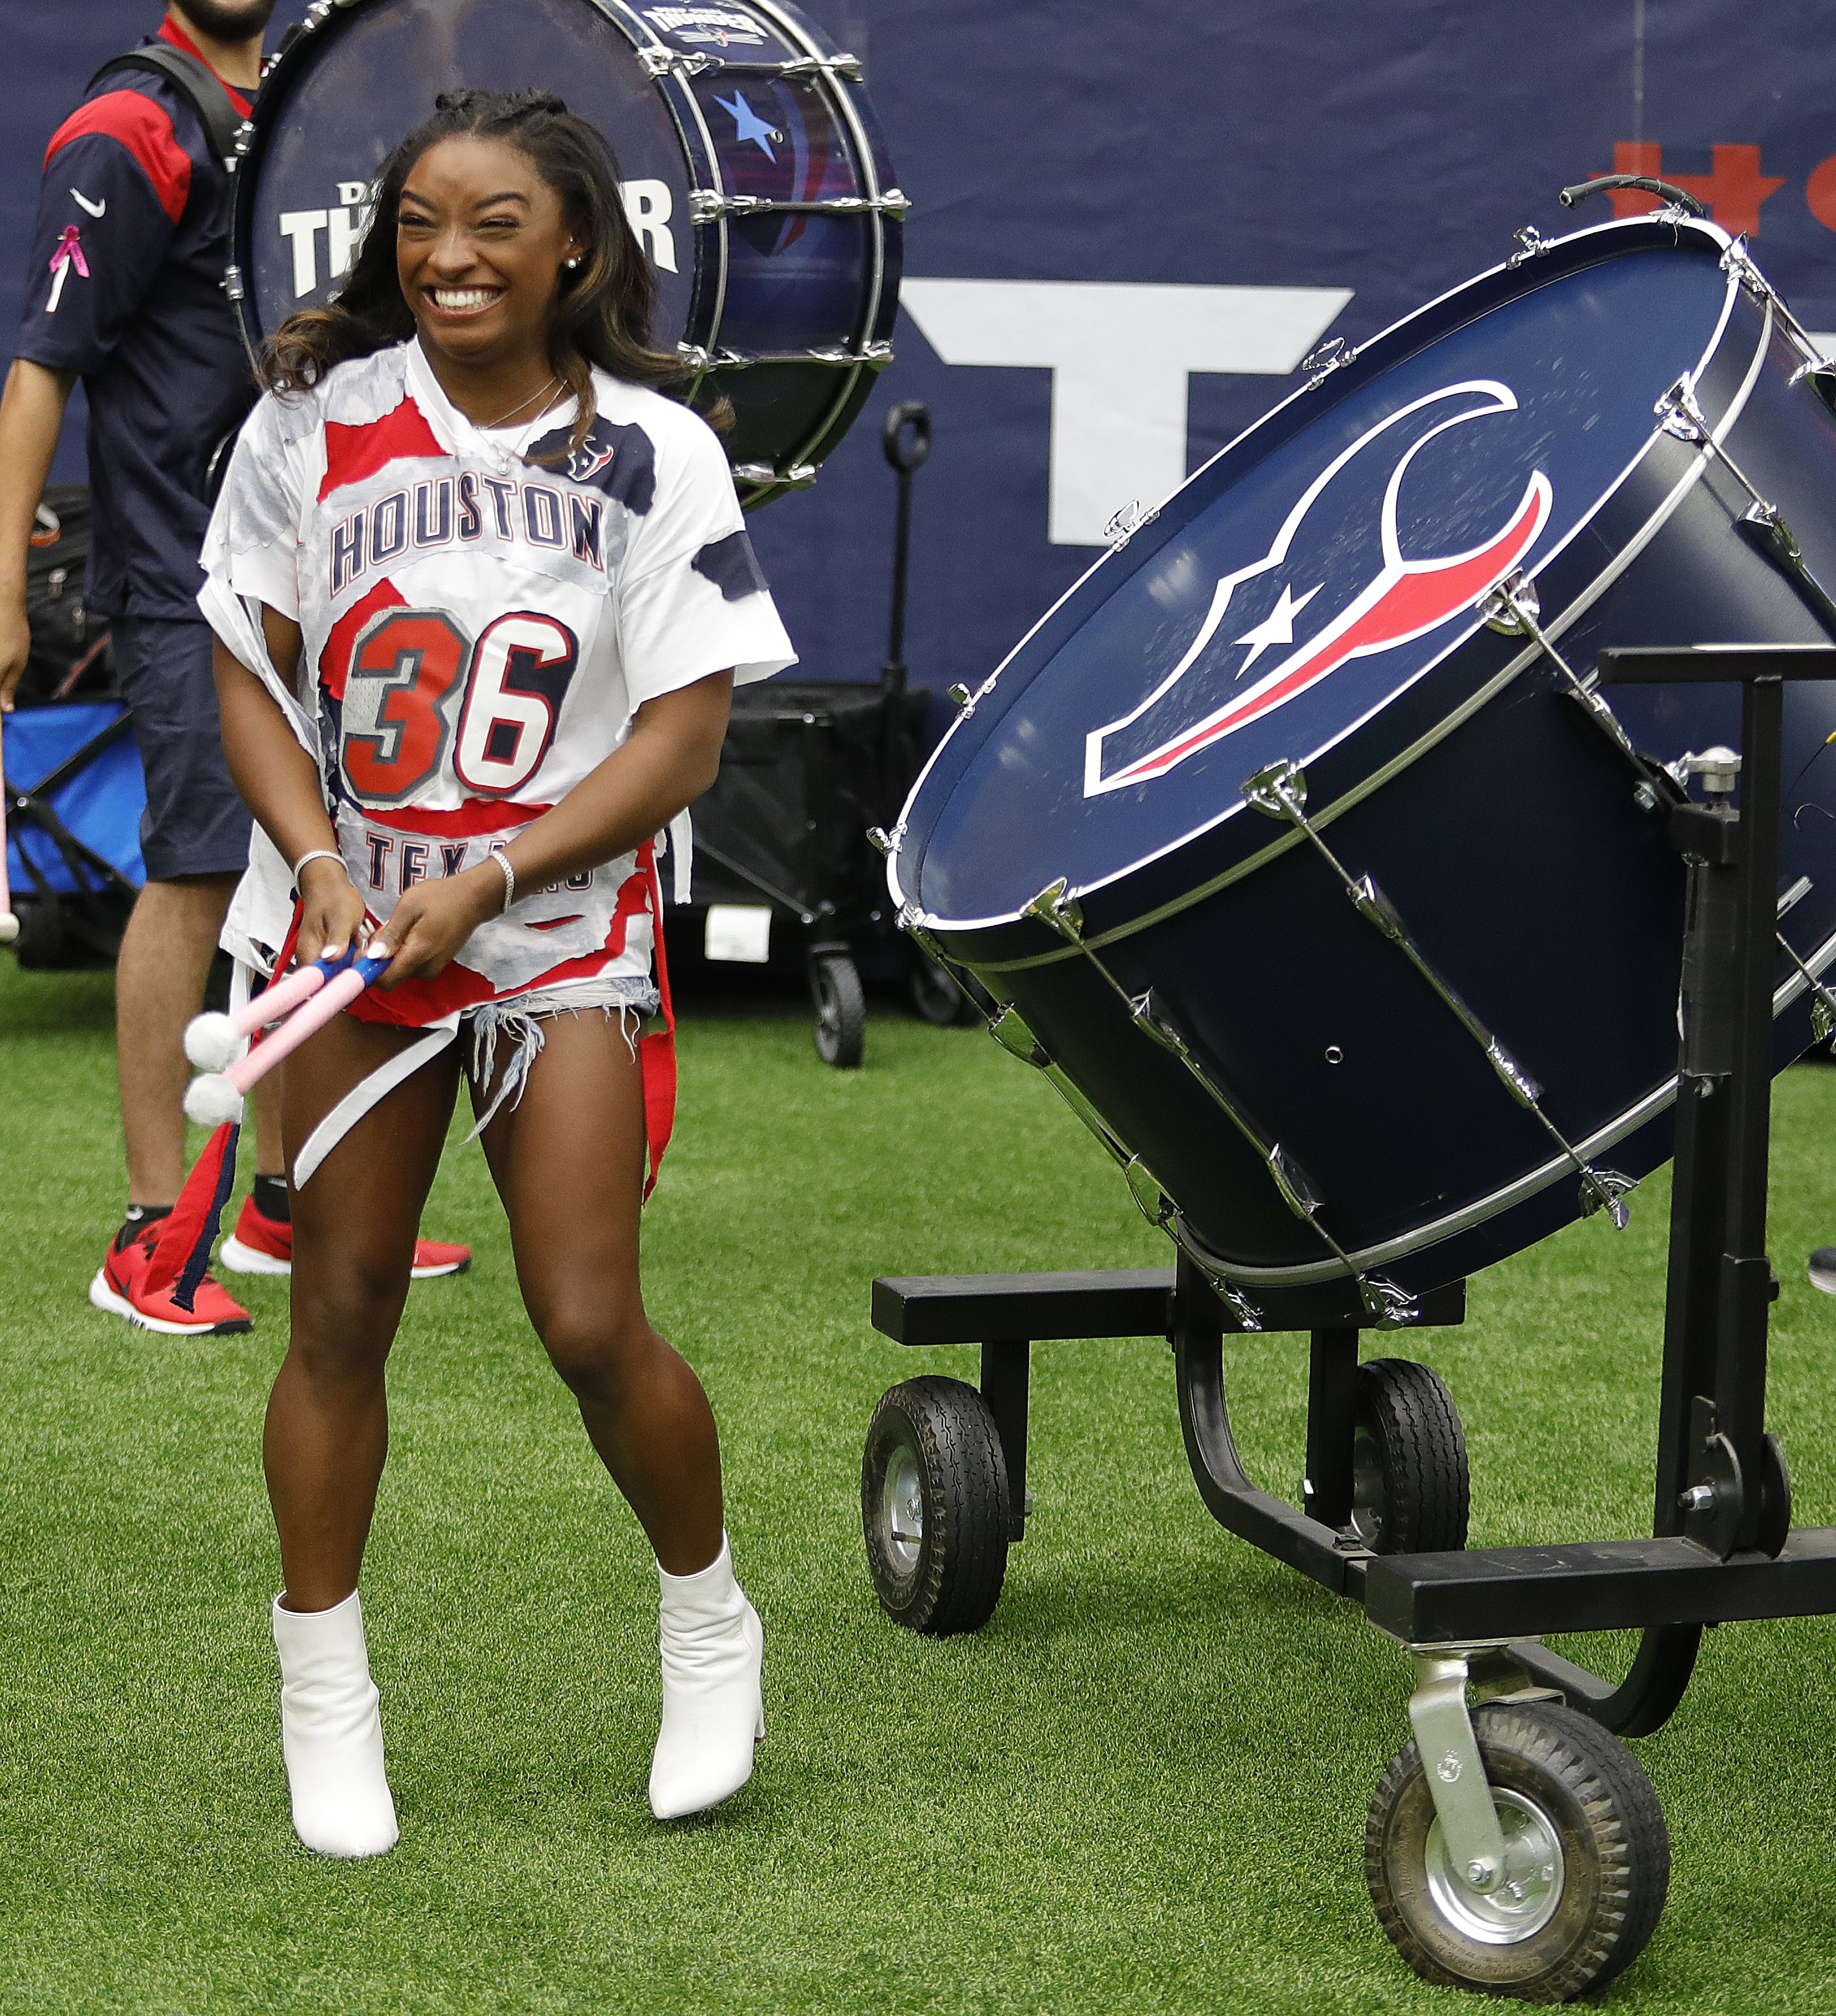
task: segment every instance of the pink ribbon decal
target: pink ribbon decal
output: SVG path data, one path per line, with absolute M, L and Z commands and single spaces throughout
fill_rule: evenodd
M 61 239 L 49 262 L 50 270 L 55 273 L 67 264 L 74 264 L 78 274 L 85 279 L 91 277 L 86 259 L 80 242 L 79 228 L 73 225 L 65 227 Z
M 53 278 L 45 312 L 55 314 L 59 308 L 63 288 L 72 266 L 85 279 L 90 279 L 90 271 L 81 244 L 78 226 L 66 226 L 49 265 Z

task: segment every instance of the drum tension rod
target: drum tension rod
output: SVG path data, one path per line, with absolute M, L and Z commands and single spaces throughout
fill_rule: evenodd
M 1120 1168 L 1130 1194 L 1149 1222 L 1157 1229 L 1165 1229 L 1175 1215 L 1175 1206 L 1146 1164 L 1123 1143 L 1046 1051 L 1012 1003 L 1006 1003 L 985 1022 L 989 1034 L 1008 1052 L 1042 1074 L 1078 1118 Z M 916 905 L 903 904 L 895 921 L 931 959 L 946 967 L 952 964 L 934 935 L 926 928 Z M 1261 1312 L 1227 1284 L 1217 1284 L 1245 1330 L 1260 1330 L 1264 1326 Z M 869 834 L 883 851 L 894 851 L 904 830 L 902 824 L 889 834 L 876 827 Z
M 1814 1041 L 1823 1042 L 1836 1031 L 1836 992 L 1813 972 L 1780 929 L 1775 934 L 1777 942 L 1803 980 L 1812 997 L 1811 1026 Z M 1777 914 L 1780 922 L 1813 887 L 1809 877 L 1802 877 L 1779 899 Z
M 1543 1089 L 1423 953 L 1395 907 L 1370 875 L 1355 878 L 1330 849 L 1306 812 L 1306 779 L 1299 765 L 1285 759 L 1266 766 L 1244 783 L 1241 794 L 1251 805 L 1269 817 L 1287 820 L 1307 837 L 1341 882 L 1359 913 L 1402 952 L 1477 1042 L 1512 1098 L 1538 1120 L 1581 1176 L 1583 1215 L 1604 1208 L 1617 1229 L 1624 1229 L 1629 1215 L 1625 1197 L 1635 1186 L 1633 1181 L 1612 1171 L 1597 1171 L 1586 1162 L 1543 1109 Z
M 1289 1208 L 1316 1233 L 1355 1281 L 1365 1307 L 1382 1327 L 1413 1322 L 1416 1312 L 1413 1299 L 1392 1283 L 1367 1278 L 1321 1222 L 1319 1215 L 1325 1199 L 1309 1176 L 1281 1143 L 1273 1140 L 1218 1082 L 1194 1053 L 1189 1042 L 1150 990 L 1138 995 L 1130 993 L 1084 938 L 1082 910 L 1062 877 L 1040 892 L 1021 912 L 1046 923 L 1087 960 L 1128 1010 L 1132 1024 L 1150 1041 L 1176 1057 L 1258 1154 Z
M 1654 409 L 1662 421 L 1664 431 L 1716 457 L 1753 501 L 1734 522 L 1751 542 L 1761 545 L 1796 582 L 1814 613 L 1829 630 L 1836 634 L 1836 602 L 1813 573 L 1789 525 L 1777 506 L 1765 499 L 1710 427 L 1699 405 L 1691 375 L 1685 373 L 1655 404 Z
M 1680 802 L 1685 796 L 1672 776 L 1638 752 L 1615 713 L 1599 691 L 1596 675 L 1577 675 L 1540 624 L 1540 603 L 1534 582 L 1519 567 L 1478 603 L 1478 613 L 1492 630 L 1505 635 L 1528 635 L 1551 661 L 1568 683 L 1568 697 L 1580 707 L 1589 722 L 1606 736 L 1637 780 L 1634 801 L 1647 812 L 1655 812 Z
M 1806 362 L 1793 376 L 1794 383 L 1809 371 L 1828 368 L 1829 360 L 1752 259 L 1744 235 L 1735 237 L 1720 261 L 1722 269 L 1744 285 L 1754 297 L 1770 309 Z

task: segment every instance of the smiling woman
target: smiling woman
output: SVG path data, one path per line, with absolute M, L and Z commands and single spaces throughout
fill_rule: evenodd
M 232 914 L 251 940 L 334 959 L 360 946 L 390 962 L 378 985 L 289 1054 L 282 1089 L 295 1237 L 292 1338 L 271 1399 L 264 1450 L 286 1586 L 273 1611 L 294 1827 L 308 1845 L 341 1856 L 382 1853 L 397 1838 L 356 1586 L 387 1441 L 383 1368 L 404 1305 L 416 1219 L 438 1161 L 470 1032 L 466 1074 L 491 1175 L 508 1210 L 524 1301 L 599 1455 L 650 1539 L 661 1574 L 664 1714 L 649 1789 L 660 1819 L 705 1809 L 746 1782 L 761 1722 L 761 1633 L 727 1550 L 715 1423 L 696 1375 L 647 1322 L 638 1275 L 638 1215 L 668 1135 L 675 1079 L 667 1033 L 638 1031 L 666 1002 L 652 838 L 713 779 L 733 686 L 794 661 L 748 543 L 725 456 L 704 420 L 658 392 L 677 367 L 650 348 L 650 279 L 620 203 L 610 149 L 555 97 L 453 94 L 386 164 L 374 229 L 344 297 L 285 325 L 265 359 L 268 391 L 239 440 L 203 553 L 227 755 L 265 837 Z
M 469 417 L 489 426 L 491 400 L 514 398 L 514 374 L 545 364 L 578 402 L 571 446 L 578 449 L 591 423 L 590 369 L 596 365 L 629 383 L 671 390 L 682 382 L 680 360 L 653 347 L 655 284 L 619 199 L 617 161 L 606 139 L 548 94 L 459 91 L 441 96 L 435 114 L 394 150 L 377 175 L 375 217 L 396 219 L 396 234 L 372 229 L 336 302 L 293 315 L 268 343 L 262 366 L 265 383 L 282 391 L 310 386 L 329 367 L 419 333 L 445 387 Z M 718 428 L 730 416 L 724 398 L 705 416 Z M 526 409 L 538 395 L 524 385 Z

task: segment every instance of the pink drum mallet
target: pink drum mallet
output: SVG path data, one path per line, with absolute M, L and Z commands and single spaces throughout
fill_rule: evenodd
M 183 1101 L 187 1117 L 198 1125 L 213 1127 L 240 1121 L 244 1095 L 275 1066 L 366 990 L 387 969 L 390 957 L 363 957 L 334 970 L 333 977 L 325 978 L 315 965 L 252 1000 L 241 1014 L 254 1017 L 253 1028 L 274 1019 L 283 993 L 314 974 L 313 984 L 298 988 L 286 999 L 296 1004 L 272 1034 L 225 1070 L 194 1078 Z M 191 1053 L 190 1031 L 207 1019 L 234 1025 L 237 1017 L 197 1018 L 187 1033 L 187 1054 Z
M 321 959 L 305 965 L 253 997 L 240 1008 L 228 1014 L 209 1010 L 193 1018 L 185 1031 L 184 1046 L 187 1059 L 200 1071 L 221 1073 L 235 1060 L 240 1042 L 261 1028 L 278 1021 L 320 990 L 333 977 L 347 968 L 349 960 L 329 961 Z

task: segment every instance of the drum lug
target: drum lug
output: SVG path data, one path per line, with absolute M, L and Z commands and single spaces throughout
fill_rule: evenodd
M 1412 1327 L 1420 1322 L 1421 1312 L 1417 1299 L 1397 1283 L 1380 1277 L 1360 1277 L 1358 1285 L 1367 1311 L 1377 1319 L 1373 1327 L 1380 1330 Z
M 1550 241 L 1545 239 L 1535 225 L 1526 225 L 1513 235 L 1521 249 L 1507 261 L 1507 269 L 1515 270 L 1529 261 L 1546 253 L 1550 248 Z
M 751 463 L 734 465 L 733 473 L 736 481 L 747 484 L 763 488 L 807 488 L 813 484 L 819 471 L 816 465 L 798 464 L 780 471 L 769 463 Z
M 1132 1155 L 1124 1167 L 1123 1175 L 1130 1193 L 1147 1220 L 1157 1229 L 1164 1229 L 1174 1214 L 1174 1207 L 1156 1179 L 1138 1156 Z
M 895 918 L 898 928 L 912 938 L 934 962 L 943 963 L 945 956 L 937 940 L 920 920 L 923 914 L 915 904 L 908 902 L 901 905 Z M 890 834 L 881 833 L 887 845 L 881 851 L 895 852 L 905 830 L 902 823 L 893 827 Z
M 990 1033 L 1002 1046 L 1024 1063 L 1042 1071 L 1050 1067 L 1051 1059 L 1034 1036 L 1029 1027 L 1011 1005 L 1003 1006 L 988 1025 Z
M 1581 1215 L 1585 1218 L 1605 1209 L 1617 1229 L 1623 1229 L 1629 1222 L 1629 1212 L 1625 1200 L 1636 1186 L 1636 1181 L 1610 1168 L 1589 1171 L 1589 1179 L 1583 1182 L 1581 1190 Z
M 1481 599 L 1476 610 L 1489 628 L 1500 635 L 1520 636 L 1531 634 L 1530 625 L 1541 615 L 1541 604 L 1535 585 L 1521 567 L 1513 570 L 1499 585 Z
M 719 59 L 705 53 L 679 52 L 660 45 L 639 49 L 636 52 L 639 63 L 649 77 L 655 80 L 672 72 L 686 81 L 709 70 L 722 67 Z
M 1681 441 L 1692 444 L 1703 441 L 1711 432 L 1697 402 L 1690 373 L 1685 373 L 1654 403 L 1654 412 L 1660 419 L 1665 432 Z
M 1242 1331 L 1260 1333 L 1266 1327 L 1265 1312 L 1226 1273 L 1187 1232 L 1183 1223 L 1175 1222 L 1172 1233 L 1179 1249 L 1201 1273 L 1213 1294 L 1229 1309 Z
M 1291 759 L 1280 759 L 1253 774 L 1241 787 L 1241 794 L 1251 807 L 1269 817 L 1283 819 L 1304 827 L 1308 787 L 1304 771 Z
M 848 52 L 839 52 L 830 56 L 808 55 L 789 59 L 774 67 L 779 76 L 787 78 L 827 72 L 851 82 L 862 82 L 865 71 L 862 59 Z
M 1159 1016 L 1151 989 L 1130 1001 L 1132 1018 L 1144 1035 L 1172 1054 L 1184 1056 L 1186 1046 L 1177 1030 Z
M 718 369 L 739 369 L 748 368 L 757 361 L 752 355 L 725 348 L 711 351 L 697 345 L 678 344 L 678 355 L 686 371 L 700 374 Z
M 1343 336 L 1333 336 L 1319 344 L 1301 360 L 1299 370 L 1312 374 L 1305 389 L 1311 391 L 1323 382 L 1333 372 L 1352 363 L 1358 353 L 1355 346 L 1348 345 Z
M 1104 539 L 1112 551 L 1119 551 L 1129 543 L 1134 534 L 1157 518 L 1160 513 L 1158 508 L 1144 509 L 1139 499 L 1129 502 L 1115 512 L 1104 525 Z
M 1067 882 L 1061 877 L 1040 891 L 1022 910 L 1021 915 L 1033 916 L 1050 925 L 1063 938 L 1081 949 L 1083 917 L 1081 905 L 1069 895 Z
M 893 360 L 893 347 L 889 342 L 868 343 L 858 350 L 850 350 L 842 344 L 811 349 L 802 354 L 807 361 L 845 368 L 867 368 L 877 370 L 882 369 Z

